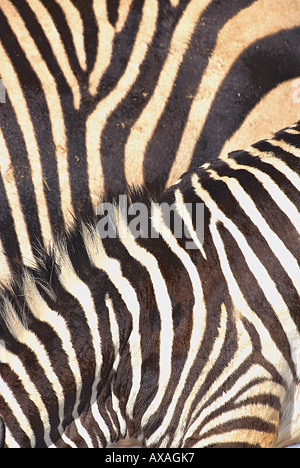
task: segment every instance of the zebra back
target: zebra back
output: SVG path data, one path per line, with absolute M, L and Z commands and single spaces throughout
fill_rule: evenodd
M 0 320 L 0 417 L 5 423 L 5 446 L 107 446 L 123 437 L 135 437 L 148 447 L 279 447 L 299 441 L 300 299 L 299 266 L 300 256 L 299 187 L 300 127 L 300 122 L 244 150 L 231 153 L 228 158 L 213 161 L 187 173 L 158 199 L 152 199 L 146 194 L 130 192 L 130 197 L 102 201 L 95 223 L 81 222 L 58 239 L 50 252 L 42 251 L 36 258 L 37 268 L 25 269 L 21 282 L 13 284 L 1 297 Z

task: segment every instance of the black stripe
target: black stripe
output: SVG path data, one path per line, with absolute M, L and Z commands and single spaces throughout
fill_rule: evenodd
M 236 60 L 216 93 L 215 97 L 194 151 L 193 159 L 190 167 L 197 166 L 218 156 L 226 141 L 230 139 L 239 128 L 248 114 L 263 97 L 280 83 L 300 75 L 300 28 L 294 28 L 264 38 L 250 45 Z M 292 92 L 290 106 L 292 104 Z
M 13 410 L 11 411 L 7 405 L 3 397 L 0 394 L 0 406 L 6 408 L 6 418 L 2 414 L 3 420 L 6 428 L 6 432 L 8 429 L 18 444 L 23 448 L 31 448 L 30 440 L 28 436 L 23 431 L 14 415 Z M 9 368 L 9 372 L 17 379 L 17 376 Z M 26 402 L 30 403 L 27 397 L 26 395 Z M 20 385 L 18 380 L 16 385 Z M 26 394 L 24 391 L 24 396 Z
M 58 89 L 60 95 L 70 92 L 70 89 L 63 73 L 62 73 L 55 56 L 55 51 L 53 52 L 47 37 L 34 12 L 25 1 L 19 0 L 12 0 L 19 11 L 32 38 L 52 76 L 55 79 Z M 21 69 L 18 75 L 22 77 Z
M 241 248 L 228 230 L 220 223 L 218 229 L 221 236 L 232 273 L 249 307 L 260 319 L 270 334 L 274 342 L 288 363 L 293 373 L 294 371 L 294 365 L 290 353 L 290 345 L 281 323 L 280 318 L 277 318 L 272 307 L 269 303 L 265 295 L 265 285 L 261 285 L 250 270 L 243 255 Z M 274 255 L 270 250 L 265 250 L 267 244 L 260 236 L 250 246 L 267 270 L 270 276 L 278 286 L 279 292 L 283 292 L 283 299 L 288 305 L 293 305 L 297 294 L 290 280 L 280 264 Z M 249 240 L 250 236 L 246 239 Z
M 6 193 L 3 182 L 3 179 L 0 173 L 0 225 L 1 229 L 0 233 L 1 239 L 8 264 L 14 267 L 20 266 L 21 253 L 18 241 L 14 227 L 14 222 L 12 217 L 11 210 L 6 197 Z
M 60 6 L 55 0 L 47 0 L 43 2 L 44 6 L 50 14 L 62 41 L 71 67 L 76 77 L 79 78 L 79 84 L 85 75 L 85 72 L 81 70 L 74 43 L 72 35 L 64 11 Z M 43 54 L 44 59 L 47 60 L 48 56 Z M 90 40 L 94 38 L 93 36 L 90 36 Z M 86 1 L 83 3 L 87 3 Z
M 264 153 L 269 154 L 273 156 L 279 160 L 284 162 L 290 169 L 296 173 L 299 173 L 299 159 L 296 155 L 291 152 L 289 152 L 287 147 L 285 150 L 275 144 L 273 144 L 272 140 L 262 140 L 250 146 L 258 149 Z M 264 158 L 263 162 L 259 157 L 255 157 L 255 150 L 253 155 L 245 151 L 235 151 L 230 153 L 230 157 L 235 159 L 238 164 L 243 164 L 258 168 L 272 177 L 272 173 L 273 174 L 280 172 L 272 166 L 273 162 L 271 160 L 268 164 L 268 158 Z M 289 185 L 291 184 L 287 178 L 285 178 L 285 182 L 282 186 L 282 191 L 286 190 L 285 185 Z M 278 178 L 279 174 L 274 179 L 276 180 Z
M 30 64 L 27 59 L 17 39 L 9 25 L 5 15 L 3 14 L 0 8 L 0 21 L 1 25 L 0 32 L 0 36 L 1 42 L 9 56 L 15 70 L 21 83 L 23 88 L 33 90 L 40 90 L 41 86 L 39 81 L 37 77 L 33 71 Z
M 300 141 L 299 134 L 294 134 L 286 132 L 283 130 L 275 134 L 274 139 L 277 140 L 282 141 L 293 147 L 293 146 L 296 148 L 300 148 Z
M 113 27 L 115 27 L 119 17 L 119 11 L 120 1 L 118 0 L 106 0 L 107 11 L 108 13 L 108 18 Z
M 101 159 L 104 177 L 105 189 L 119 192 L 126 188 L 126 184 L 123 165 L 124 155 L 124 144 L 137 114 L 143 110 L 149 98 L 145 98 L 142 93 L 145 92 L 149 94 L 147 82 L 142 84 L 142 89 L 137 89 L 134 83 L 133 88 L 122 101 L 121 103 L 108 119 L 105 128 L 101 137 Z M 104 74 L 101 81 L 99 90 L 99 100 L 105 98 L 113 89 L 117 88 L 120 79 L 125 71 L 133 49 L 140 24 L 142 16 L 142 1 L 134 1 L 130 11 L 125 25 L 121 32 L 115 36 L 113 47 L 113 54 L 108 68 Z M 155 61 L 151 62 L 151 76 L 156 70 Z
M 180 143 L 193 99 L 196 93 L 209 59 L 214 49 L 220 29 L 241 10 L 252 4 L 254 0 L 244 0 L 237 2 L 224 0 L 221 6 L 219 1 L 212 1 L 202 14 L 191 38 L 190 43 L 173 84 L 173 88 L 147 149 L 144 162 L 144 179 L 150 184 L 156 181 L 158 175 L 158 183 L 164 186 Z M 163 13 L 162 24 L 169 20 L 170 14 L 166 8 Z M 213 144 L 216 137 L 215 133 L 210 132 L 209 138 Z M 211 154 L 205 154 L 205 161 L 211 158 Z M 175 24 L 171 31 L 173 35 Z M 157 28 L 159 33 L 161 28 Z M 200 157 L 198 161 L 200 166 Z
M 299 234 L 284 211 L 280 209 L 276 202 L 258 179 L 246 169 L 240 169 L 234 170 L 224 164 L 220 164 L 216 169 L 219 176 L 226 176 L 238 181 L 243 190 L 248 194 L 257 209 L 273 232 L 275 232 L 289 250 L 297 257 L 297 249 L 295 245 L 295 239 Z M 245 152 L 240 152 L 236 154 L 235 160 L 242 164 L 248 161 L 262 172 L 270 176 L 274 184 L 281 192 L 287 196 L 296 208 L 299 198 L 299 192 L 285 176 L 279 171 L 266 159 L 265 162 L 251 156 Z M 239 221 L 239 215 L 236 211 L 235 207 L 240 202 L 233 197 L 228 203 L 220 201 L 220 206 L 230 219 L 235 221 L 238 226 L 241 226 L 241 230 L 248 238 L 254 227 L 249 217 L 245 222 L 242 220 L 243 214 L 240 218 L 241 224 L 237 224 Z M 261 239 L 258 229 L 253 237 L 256 239 Z M 230 189 L 225 184 L 224 189 L 224 193 L 230 193 Z M 232 195 L 228 195 L 230 200 Z
M 94 0 L 72 0 L 72 2 L 77 9 L 80 13 L 83 22 L 84 32 L 84 45 L 86 53 L 87 61 L 87 73 L 87 78 L 93 69 L 96 60 L 98 47 L 98 33 L 99 35 L 98 27 L 93 8 Z
M 58 181 L 55 151 L 50 122 L 49 112 L 42 87 L 38 79 L 15 37 L 9 27 L 5 18 L 0 11 L 1 31 L 1 39 L 19 78 L 35 133 L 43 169 L 43 176 L 45 183 L 44 190 L 50 217 L 50 221 L 53 227 L 62 222 L 62 214 L 60 208 L 60 193 Z M 20 197 L 30 238 L 32 243 L 42 239 L 40 225 L 34 191 L 29 160 L 32 154 L 28 155 L 22 133 L 11 103 L 7 96 L 7 102 L 2 108 L 0 117 L 4 135 L 10 154 Z
M 248 430 L 251 434 L 251 430 L 259 431 L 263 434 L 270 434 L 275 433 L 276 427 L 274 424 L 266 422 L 266 421 L 258 417 L 250 416 L 246 416 L 234 420 L 230 420 L 223 424 L 219 425 L 215 428 L 205 433 L 205 437 L 228 434 L 232 431 L 237 430 Z M 247 411 L 247 405 L 244 405 L 242 410 Z

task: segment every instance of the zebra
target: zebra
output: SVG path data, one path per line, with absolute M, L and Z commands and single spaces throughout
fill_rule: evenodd
M 52 240 L 57 229 L 70 227 L 74 217 L 90 216 L 98 205 L 100 193 L 108 190 L 123 191 L 128 184 L 168 187 L 183 173 L 235 148 L 242 148 L 297 120 L 298 115 L 300 64 L 299 41 L 300 29 L 300 0 L 243 0 L 239 1 L 223 0 L 86 0 L 0 0 L 0 206 L 1 218 L 0 267 L 2 282 L 23 264 L 31 264 L 34 259 L 32 245 L 38 240 L 45 246 Z
M 300 277 L 299 273 L 300 245 L 299 189 L 300 125 L 299 121 L 269 138 L 187 172 L 159 197 L 153 198 L 148 192 L 133 190 L 126 196 L 127 210 L 123 199 L 102 200 L 95 220 L 78 220 L 75 226 L 58 236 L 50 251 L 40 247 L 34 268 L 25 267 L 22 276 L 2 292 L 0 313 L 0 438 L 6 447 L 78 446 L 88 439 L 93 446 L 108 447 L 120 438 L 134 437 L 147 447 L 199 448 L 204 447 L 281 447 L 300 441 L 299 409 L 300 339 Z M 202 206 L 200 220 L 195 209 Z M 146 220 L 137 214 L 147 214 Z

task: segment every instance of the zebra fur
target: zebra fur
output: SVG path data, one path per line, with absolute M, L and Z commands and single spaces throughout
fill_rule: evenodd
M 21 281 L 11 285 L 2 295 L 0 349 L 0 419 L 5 425 L 5 446 L 76 446 L 80 444 L 105 447 L 124 437 L 135 437 L 148 447 L 280 447 L 300 441 L 299 410 L 300 339 L 299 292 L 300 229 L 299 190 L 300 122 L 279 132 L 272 138 L 186 173 L 154 203 L 148 196 L 130 194 L 131 203 L 142 201 L 151 209 L 148 220 L 155 236 L 135 238 L 130 230 L 123 211 L 115 204 L 110 222 L 114 223 L 116 236 L 101 239 L 97 230 L 98 223 L 79 222 L 76 228 L 60 236 L 49 252 L 41 250 L 34 269 L 25 268 Z M 186 211 L 187 203 L 204 203 L 203 242 L 199 243 L 194 215 Z M 186 227 L 181 237 L 175 237 L 175 218 L 167 224 L 161 203 L 175 204 L 177 214 Z M 190 249 L 185 246 L 192 239 L 199 248 Z
M 106 190 L 123 191 L 127 184 L 171 186 L 183 172 L 237 148 L 243 148 L 298 119 L 300 63 L 300 0 L 220 0 L 122 0 L 118 1 L 102 0 L 2 0 L 0 6 L 0 195 L 1 228 L 0 233 L 0 277 L 3 282 L 22 264 L 31 264 L 34 259 L 32 248 L 37 238 L 45 247 L 62 226 L 69 228 L 74 217 L 91 216 L 98 203 L 101 192 Z

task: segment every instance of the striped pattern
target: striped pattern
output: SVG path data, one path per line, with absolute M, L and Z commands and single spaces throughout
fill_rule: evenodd
M 5 103 L 0 102 L 0 205 L 1 219 L 0 266 L 2 280 L 10 276 L 10 267 L 33 262 L 32 244 L 38 239 L 44 246 L 52 239 L 55 228 L 72 224 L 73 216 L 90 215 L 97 204 L 101 192 L 106 189 L 123 190 L 126 184 L 171 185 L 188 167 L 197 166 L 233 149 L 241 148 L 298 119 L 300 60 L 299 46 L 300 38 L 299 0 L 259 0 L 223 1 L 203 0 L 98 0 L 83 2 L 68 0 L 2 0 L 0 7 L 0 69 L 1 89 L 5 86 Z
M 114 226 L 118 235 L 114 238 L 100 238 L 93 225 L 84 222 L 57 240 L 50 253 L 42 252 L 36 260 L 38 268 L 24 271 L 21 283 L 12 285 L 2 297 L 0 337 L 0 417 L 5 425 L 5 444 L 9 447 L 76 447 L 104 447 L 121 439 L 135 437 L 148 447 L 280 447 L 300 441 L 299 408 L 300 348 L 300 215 L 299 194 L 300 122 L 268 139 L 187 173 L 155 203 L 142 194 L 131 194 L 131 202 L 147 203 L 152 231 L 156 236 L 149 238 L 135 238 L 116 204 Z M 175 237 L 175 220 L 168 221 L 162 204 L 175 205 L 178 218 L 182 220 L 185 229 L 183 237 Z M 200 244 L 194 210 L 199 203 L 204 204 L 204 240 Z M 190 249 L 185 246 L 192 238 L 198 247 Z M 194 211 L 186 210 L 191 203 Z

